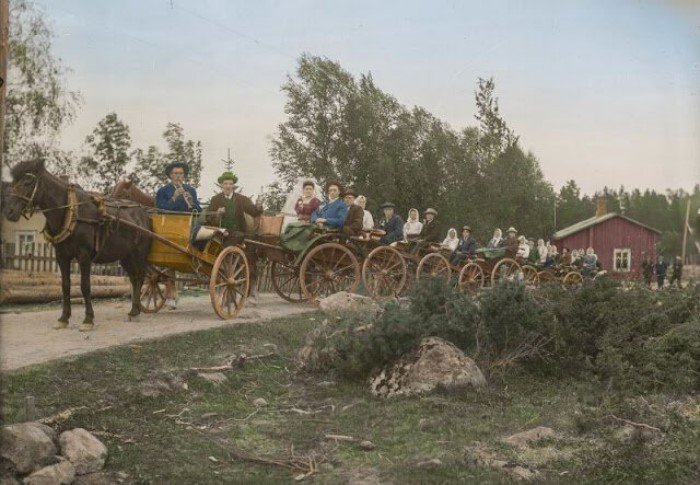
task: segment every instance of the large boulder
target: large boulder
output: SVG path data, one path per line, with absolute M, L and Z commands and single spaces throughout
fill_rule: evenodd
M 56 434 L 52 428 L 37 422 L 26 422 L 10 425 L 0 428 L 0 455 L 11 462 L 17 472 L 22 474 L 29 473 L 52 462 L 57 451 L 54 441 Z
M 418 347 L 401 357 L 391 365 L 383 369 L 369 380 L 372 394 L 382 397 L 389 397 L 403 395 L 413 395 L 429 392 L 438 387 L 443 387 L 448 389 L 465 388 L 480 388 L 486 385 L 485 377 L 472 359 L 464 355 L 462 351 L 449 342 L 437 337 L 429 337 L 422 340 Z
M 368 312 L 377 313 L 381 311 L 381 307 L 371 298 L 357 294 L 341 291 L 324 298 L 319 301 L 319 308 L 326 313 L 347 312 Z
M 53 465 L 45 467 L 33 473 L 24 479 L 24 485 L 70 485 L 75 479 L 75 469 L 73 464 L 69 461 L 66 460 Z
M 104 465 L 107 455 L 107 449 L 105 445 L 85 429 L 80 428 L 76 428 L 72 430 L 63 432 L 59 438 L 62 453 L 75 467 L 76 474 L 80 475 L 100 471 Z

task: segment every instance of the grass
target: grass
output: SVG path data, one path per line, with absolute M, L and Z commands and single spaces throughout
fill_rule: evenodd
M 110 474 L 125 472 L 134 483 L 289 482 L 295 473 L 283 468 L 231 459 L 225 448 L 231 446 L 258 455 L 283 455 L 293 449 L 297 456 L 315 452 L 329 459 L 312 479 L 319 483 L 336 483 L 362 477 L 397 483 L 442 483 L 459 481 L 497 483 L 508 481 L 507 475 L 478 464 L 474 457 L 485 452 L 537 468 L 547 481 L 642 483 L 684 483 L 700 480 L 700 404 L 687 396 L 624 396 L 609 394 L 604 385 L 592 381 L 552 381 L 516 372 L 482 392 L 440 392 L 419 398 L 373 399 L 364 383 L 336 382 L 333 376 L 298 374 L 292 360 L 308 332 L 322 316 L 308 314 L 259 324 L 248 324 L 181 335 L 153 342 L 110 349 L 73 359 L 36 366 L 3 376 L 3 415 L 6 422 L 23 421 L 25 396 L 34 395 L 39 416 L 47 416 L 76 406 L 87 406 L 59 425 L 61 429 L 81 427 L 98 432 L 110 451 L 106 471 Z M 268 351 L 264 344 L 276 344 L 277 355 L 249 362 L 227 373 L 229 380 L 219 387 L 180 370 L 221 364 L 229 354 L 263 354 Z M 664 440 L 628 444 L 615 437 L 619 428 L 601 420 L 608 413 L 664 429 Z M 502 444 L 502 437 L 540 425 L 553 427 L 560 437 L 524 453 Z M 356 443 L 325 440 L 326 434 L 340 434 L 374 442 L 376 449 L 362 452 Z M 159 395 L 147 396 L 144 390 L 169 379 L 176 384 Z M 418 462 L 438 457 L 444 465 L 432 470 L 417 467 Z M 252 401 L 263 397 L 269 405 L 257 409 Z

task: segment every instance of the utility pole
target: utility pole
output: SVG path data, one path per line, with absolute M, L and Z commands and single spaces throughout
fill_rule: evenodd
M 0 0 L 0 167 L 4 167 L 4 145 L 5 123 L 5 109 L 6 103 L 7 81 L 8 56 L 9 52 L 9 0 Z
M 682 264 L 685 264 L 686 249 L 687 241 L 687 236 L 689 225 L 689 218 L 691 198 L 688 196 L 686 211 L 683 228 L 681 255 Z

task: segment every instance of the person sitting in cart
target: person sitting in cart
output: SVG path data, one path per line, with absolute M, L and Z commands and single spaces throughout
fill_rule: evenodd
M 537 266 L 539 260 L 539 256 L 538 251 L 535 245 L 535 241 L 533 239 L 529 239 L 528 242 L 529 249 L 528 264 L 533 266 Z
M 518 236 L 518 248 L 516 254 L 516 258 L 520 263 L 526 264 L 529 258 L 530 248 L 527 240 L 524 235 Z
M 518 231 L 514 227 L 510 227 L 507 231 L 507 237 L 501 241 L 500 245 L 506 249 L 506 256 L 510 258 L 515 258 L 519 247 L 519 242 L 517 237 Z
M 348 208 L 347 215 L 341 231 L 345 235 L 349 237 L 357 237 L 362 235 L 363 228 L 364 212 L 363 208 L 355 203 L 356 197 L 356 193 L 353 189 L 347 188 L 343 194 L 343 200 Z
M 491 239 L 487 245 L 487 248 L 492 249 L 494 249 L 500 247 L 503 240 L 502 236 L 502 232 L 500 228 L 496 228 L 494 231 L 492 239 Z
M 390 202 L 386 202 L 381 205 L 384 214 L 384 218 L 380 222 L 379 227 L 385 233 L 380 239 L 380 243 L 387 245 L 394 245 L 400 241 L 402 241 L 404 236 L 403 232 L 404 222 L 400 216 L 395 213 L 395 205 Z
M 476 254 L 477 244 L 476 239 L 471 236 L 471 230 L 470 226 L 466 225 L 462 229 L 462 236 L 459 240 L 457 247 L 451 256 L 450 263 L 454 266 L 458 266 L 466 260 Z
M 156 208 L 170 211 L 183 212 L 201 212 L 202 210 L 197 198 L 196 190 L 193 186 L 183 183 L 189 172 L 188 166 L 184 162 L 175 161 L 167 165 L 165 169 L 166 176 L 170 179 L 170 183 L 160 188 L 156 194 Z
M 307 222 L 311 219 L 311 215 L 317 210 L 321 203 L 319 199 L 315 197 L 314 193 L 315 191 L 315 186 L 314 182 L 310 180 L 303 181 L 302 190 L 304 191 L 297 201 L 295 208 L 298 218 L 298 220 Z
M 326 229 L 342 229 L 348 212 L 348 207 L 340 197 L 342 191 L 342 187 L 340 183 L 336 181 L 329 181 L 325 187 L 328 199 L 319 206 L 319 207 L 311 216 L 310 222 Z

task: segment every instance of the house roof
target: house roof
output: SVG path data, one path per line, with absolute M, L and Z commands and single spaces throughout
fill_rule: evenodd
M 603 222 L 618 217 L 624 219 L 633 224 L 643 227 L 648 230 L 661 234 L 661 231 L 644 224 L 640 222 L 620 214 L 612 212 L 613 213 L 608 213 L 600 217 L 595 216 L 584 220 L 560 230 L 553 235 L 553 239 L 556 240 L 564 238 L 576 233 L 582 230 Z

